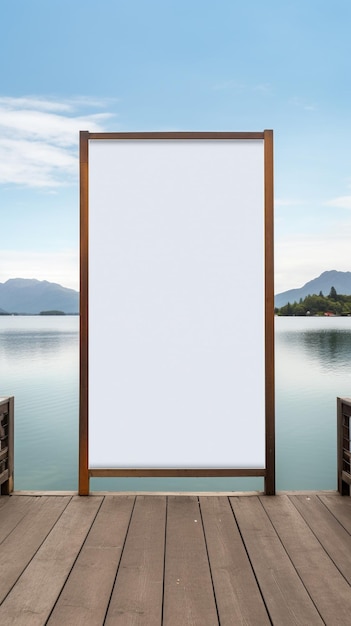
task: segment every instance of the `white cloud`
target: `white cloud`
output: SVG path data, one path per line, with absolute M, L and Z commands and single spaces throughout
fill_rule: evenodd
M 105 108 L 108 104 L 117 102 L 116 98 L 110 99 L 101 99 L 84 96 L 71 97 L 63 101 L 60 101 L 54 98 L 47 98 L 32 96 L 27 96 L 15 98 L 13 97 L 0 96 L 0 106 L 6 106 L 10 109 L 16 109 L 19 107 L 27 109 L 33 109 L 39 111 L 72 112 L 83 107 Z
M 0 140 L 0 159 L 1 165 L 0 182 L 4 183 L 16 183 L 22 185 L 27 185 L 33 187 L 55 187 L 62 184 L 63 175 L 68 183 L 73 180 L 77 171 L 77 156 L 73 151 L 41 141 L 36 141 L 16 139 L 8 139 L 4 138 Z
M 327 202 L 326 205 L 329 206 L 340 208 L 351 209 L 351 195 L 347 196 L 340 196 L 333 199 Z
M 0 172 L 0 184 L 18 184 L 30 187 L 56 187 L 76 181 L 78 172 L 78 152 L 79 130 L 88 130 L 92 132 L 102 132 L 113 114 L 106 112 L 86 113 L 87 109 L 100 107 L 107 104 L 97 100 L 85 98 L 74 98 L 56 102 L 51 99 L 31 97 L 16 98 L 0 97 L 0 161 L 2 165 Z
M 307 282 L 318 276 L 324 271 L 328 270 L 351 271 L 350 246 L 351 224 L 344 223 L 332 232 L 315 235 L 306 235 L 298 234 L 279 238 L 275 243 L 275 294 L 302 286 Z
M 49 252 L 28 251 L 24 252 L 20 250 L 4 251 L 0 251 L 0 283 L 6 282 L 9 278 L 35 278 L 38 280 L 46 280 L 60 284 L 65 287 L 72 288 L 79 291 L 79 269 L 78 250 L 68 250 Z

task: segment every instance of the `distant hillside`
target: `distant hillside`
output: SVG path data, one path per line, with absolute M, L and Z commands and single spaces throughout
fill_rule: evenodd
M 0 311 L 11 313 L 24 314 L 38 314 L 42 311 L 58 310 L 68 314 L 77 314 L 79 311 L 79 293 L 72 289 L 65 288 L 58 284 L 34 279 L 28 279 L 17 278 L 10 279 L 4 283 L 0 283 Z
M 333 270 L 323 272 L 320 276 L 308 282 L 300 288 L 289 290 L 275 295 L 275 307 L 279 308 L 289 303 L 299 302 L 300 298 L 304 299 L 307 295 L 317 295 L 322 291 L 323 295 L 328 296 L 331 288 L 333 286 L 338 294 L 351 295 L 351 271 L 344 272 Z

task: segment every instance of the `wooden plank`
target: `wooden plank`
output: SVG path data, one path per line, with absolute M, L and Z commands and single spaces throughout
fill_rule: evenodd
M 101 497 L 81 498 L 77 497 L 72 498 L 65 510 L 13 588 L 0 607 L 0 623 L 7 626 L 11 625 L 22 626 L 41 626 L 45 623 L 62 588 L 90 528 L 102 501 Z
M 210 564 L 214 586 L 219 618 L 221 626 L 231 626 L 235 624 L 249 624 L 253 626 L 261 626 L 270 625 L 270 621 L 249 560 L 230 506 L 228 498 L 218 497 L 200 497 L 200 503 Z
M 311 626 L 324 624 L 291 562 L 264 509 L 258 497 L 242 497 L 230 498 L 231 504 L 262 594 L 268 611 L 273 624 L 288 626 L 288 625 L 305 624 Z M 277 502 L 280 507 L 285 496 L 265 496 L 264 500 Z M 289 516 L 285 515 L 285 523 L 288 531 L 290 527 Z
M 5 539 L 11 533 L 20 521 L 27 516 L 30 516 L 32 510 L 38 503 L 40 499 L 23 496 L 19 497 L 15 496 L 1 496 L 0 499 L 1 506 L 0 521 L 0 545 Z
M 5 495 L 0 495 L 0 509 L 1 509 L 7 505 L 10 501 L 12 499 Z M 0 519 L 1 521 L 1 517 Z
M 107 496 L 104 500 L 83 547 L 47 624 L 51 626 L 61 626 L 65 624 L 74 624 L 74 626 L 99 626 L 103 623 L 115 580 L 116 573 L 122 552 L 134 504 L 136 498 L 129 496 Z
M 265 476 L 267 470 L 260 468 L 240 468 L 236 469 L 226 468 L 217 469 L 213 468 L 202 469 L 194 468 L 189 469 L 183 468 L 101 468 L 99 469 L 89 469 L 89 476 L 92 477 L 254 477 Z
M 341 412 L 345 415 L 349 417 L 351 417 L 351 399 L 349 398 L 337 398 L 338 401 L 340 401 L 341 408 Z
M 351 475 L 349 472 L 343 471 L 341 473 L 341 477 L 342 481 L 348 485 L 351 485 Z M 341 492 L 344 495 L 349 495 L 343 488 Z
M 202 524 L 198 501 L 198 497 L 169 497 L 168 502 L 165 565 L 165 580 L 163 626 L 214 626 L 219 624 L 218 619 Z
M 22 518 L 4 540 L 1 545 L 0 572 L 0 603 L 2 602 L 18 579 L 45 539 L 69 502 L 70 498 L 59 498 L 52 497 L 48 498 L 34 498 L 27 515 Z
M 13 465 L 14 435 L 14 398 L 12 397 L 2 399 L 0 410 L 0 450 L 3 452 L 7 447 L 7 457 L 6 462 L 0 463 L 0 494 L 10 494 L 13 490 Z
M 6 461 L 8 457 L 8 453 L 9 451 L 7 446 L 2 449 L 1 448 L 0 455 L 0 462 L 6 459 Z
M 10 397 L 9 400 L 8 435 L 8 444 L 9 450 L 8 461 L 7 465 L 9 474 L 8 481 L 4 484 L 2 488 L 2 492 L 8 495 L 13 492 L 14 482 L 14 477 L 13 479 L 14 471 L 14 397 Z
M 144 139 L 151 140 L 183 140 L 196 139 L 241 140 L 258 140 L 264 138 L 264 132 L 218 131 L 159 131 L 151 131 L 133 132 L 89 132 L 87 137 L 91 140 L 140 140 Z
M 8 468 L 0 473 L 0 485 L 1 485 L 7 481 L 8 481 L 9 475 L 9 473 Z M 1 492 L 2 494 L 2 491 Z
M 342 496 L 337 494 L 319 494 L 318 496 L 321 501 L 329 510 L 346 530 L 351 535 L 351 497 Z
M 166 498 L 155 496 L 138 496 L 136 502 L 121 561 L 105 622 L 105 626 L 161 626 L 162 614 L 162 606 L 166 512 Z
M 350 558 L 351 552 L 351 536 L 336 519 L 316 495 L 312 496 L 304 496 L 290 496 L 290 499 L 302 516 L 329 556 L 346 579 L 351 585 L 351 562 Z
M 351 606 L 351 593 L 350 586 L 338 570 L 308 526 L 288 497 L 283 496 L 279 498 L 261 498 L 263 505 L 269 516 L 291 560 L 323 619 L 326 624 L 350 624 Z

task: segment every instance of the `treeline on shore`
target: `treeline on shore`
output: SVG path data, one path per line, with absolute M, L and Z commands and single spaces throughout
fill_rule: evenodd
M 275 308 L 275 314 L 282 316 L 304 316 L 308 315 L 317 316 L 328 316 L 332 315 L 341 316 L 351 316 L 351 295 L 341 295 L 337 293 L 334 287 L 332 287 L 328 296 L 324 296 L 322 292 L 317 295 L 309 295 L 297 302 L 292 303 L 288 302 L 285 306 L 279 308 Z

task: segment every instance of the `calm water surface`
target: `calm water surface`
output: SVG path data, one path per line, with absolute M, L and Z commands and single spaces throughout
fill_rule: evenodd
M 79 383 L 78 336 L 79 317 L 0 316 L 0 396 L 15 395 L 15 489 L 77 490 L 78 443 L 78 387 Z M 336 396 L 351 396 L 351 318 L 276 318 L 276 477 L 278 490 L 336 489 Z M 263 479 L 168 479 L 145 479 L 91 479 L 91 489 L 191 491 L 263 489 Z

